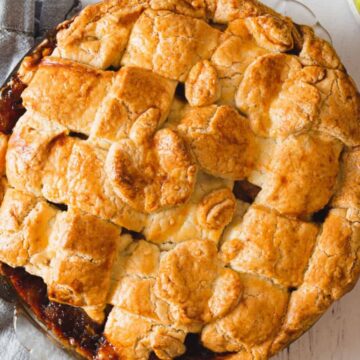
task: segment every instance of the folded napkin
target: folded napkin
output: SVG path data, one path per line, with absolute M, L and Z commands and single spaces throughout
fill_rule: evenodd
M 21 59 L 29 50 L 35 44 L 36 40 L 41 38 L 47 30 L 54 28 L 57 24 L 69 17 L 75 12 L 79 10 L 81 5 L 79 0 L 0 0 L 0 85 L 2 85 L 11 71 Z
M 44 34 L 48 30 L 53 28 L 59 23 L 69 17 L 75 12 L 80 10 L 81 5 L 79 0 L 0 0 L 0 86 L 4 83 L 12 70 L 21 59 L 34 45 Z M 6 297 L 9 301 L 9 296 L 4 293 L 4 289 L 0 285 L 0 356 L 1 360 L 26 360 L 30 359 L 28 351 L 21 346 L 16 337 L 13 327 L 13 321 L 14 305 L 2 298 Z

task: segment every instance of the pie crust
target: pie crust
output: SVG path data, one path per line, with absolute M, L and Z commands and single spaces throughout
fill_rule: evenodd
M 77 17 L 59 26 L 55 37 L 49 38 L 24 60 L 18 72 L 3 90 L 0 102 L 0 259 L 3 273 L 42 322 L 86 358 L 144 360 L 155 358 L 266 360 L 303 334 L 333 303 L 353 288 L 360 274 L 360 95 L 332 46 L 316 36 L 310 27 L 298 25 L 255 0 L 108 0 L 85 8 Z

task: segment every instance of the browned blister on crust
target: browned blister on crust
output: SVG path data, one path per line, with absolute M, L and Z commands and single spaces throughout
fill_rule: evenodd
M 234 180 L 240 180 L 246 178 L 254 166 L 254 159 L 256 151 L 255 137 L 251 130 L 247 119 L 238 113 L 235 108 L 228 106 L 222 106 L 218 107 L 214 105 L 209 107 L 199 108 L 194 108 L 188 111 L 178 127 L 179 131 L 189 144 L 202 170 L 212 175 Z
M 196 166 L 185 144 L 176 132 L 169 129 L 162 129 L 152 137 L 145 133 L 145 138 L 136 138 L 139 133 L 134 134 L 134 140 L 123 140 L 111 147 L 106 162 L 106 169 L 108 176 L 114 187 L 114 191 L 127 203 L 136 210 L 150 213 L 163 208 L 184 204 L 191 197 L 196 179 Z

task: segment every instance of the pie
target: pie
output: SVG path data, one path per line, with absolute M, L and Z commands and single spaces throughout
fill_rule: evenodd
M 108 0 L 85 8 L 77 17 L 60 25 L 55 33 L 24 59 L 18 72 L 2 91 L 0 110 L 0 170 L 1 174 L 0 255 L 2 270 L 29 307 L 63 342 L 90 359 L 213 359 L 266 360 L 298 338 L 337 300 L 354 287 L 360 273 L 360 95 L 332 46 L 317 36 L 310 27 L 298 25 L 255 0 Z

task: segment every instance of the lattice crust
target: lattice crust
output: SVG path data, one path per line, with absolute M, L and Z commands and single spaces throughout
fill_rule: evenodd
M 316 36 L 311 28 L 298 25 L 254 0 L 108 0 L 85 9 L 68 28 L 60 31 L 56 51 L 26 72 L 24 65 L 22 76 L 28 85 L 22 96 L 26 112 L 18 121 L 10 137 L 0 134 L 0 199 L 0 260 L 14 267 L 22 266 L 30 273 L 44 278 L 51 300 L 82 308 L 96 321 L 105 323 L 104 335 L 122 359 L 147 359 L 153 352 L 159 359 L 170 359 L 186 353 L 185 338 L 190 333 L 199 333 L 203 346 L 217 353 L 236 353 L 236 359 L 266 359 L 293 341 L 312 325 L 330 305 L 353 287 L 360 273 L 360 154 L 360 96 L 332 46 Z M 235 198 L 233 188 L 237 180 L 255 188 L 248 204 Z M 142 233 L 134 238 L 121 228 Z M 106 319 L 104 309 L 109 304 L 114 307 Z

